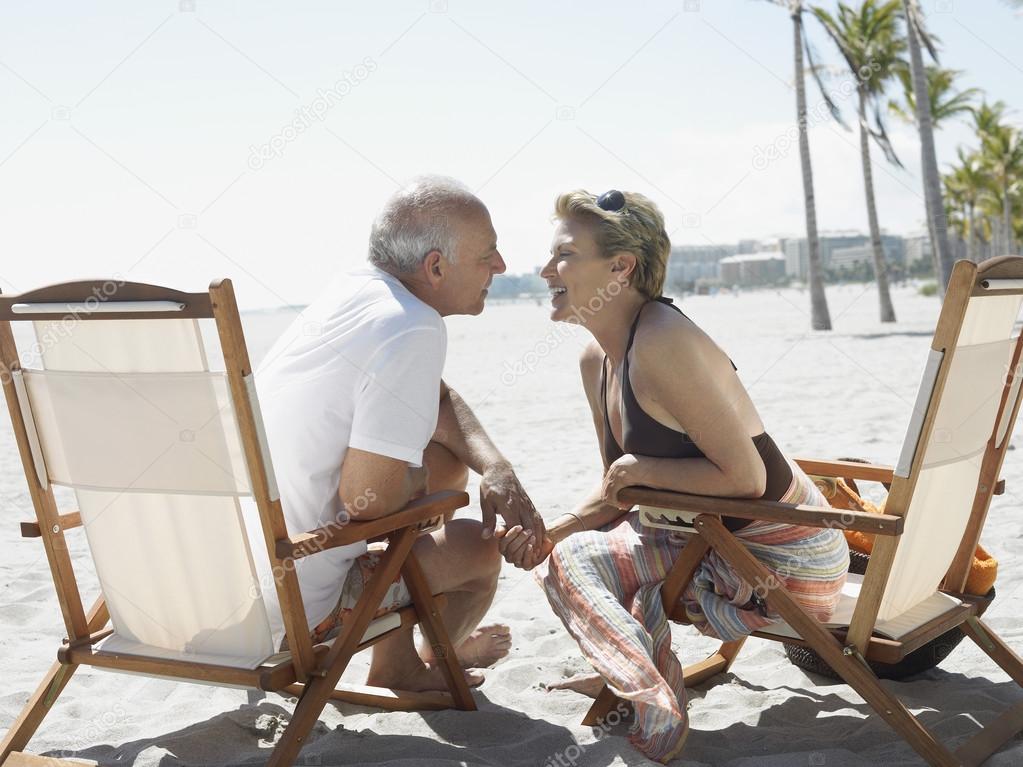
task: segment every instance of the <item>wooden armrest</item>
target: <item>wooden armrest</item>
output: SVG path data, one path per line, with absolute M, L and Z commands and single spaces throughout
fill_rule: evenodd
M 893 480 L 893 467 L 852 461 L 812 459 L 806 458 L 795 458 L 794 460 L 806 474 L 830 477 L 856 479 L 890 484 Z
M 702 514 L 708 514 L 825 528 L 834 528 L 886 535 L 901 535 L 904 523 L 903 517 L 832 508 L 791 504 L 755 499 L 726 498 L 686 494 L 643 487 L 627 487 L 618 492 L 618 499 L 628 503 Z
M 424 524 L 438 516 L 470 504 L 468 493 L 453 491 L 440 491 L 412 501 L 401 510 L 376 519 L 365 521 L 350 521 L 344 524 L 329 525 L 276 541 L 276 555 L 282 559 L 297 559 L 323 550 L 367 540 L 404 528 Z
M 80 513 L 78 511 L 60 514 L 58 519 L 62 530 L 72 529 L 81 526 L 82 522 Z M 38 522 L 33 521 L 20 523 L 22 537 L 31 538 L 39 538 L 42 534 Z

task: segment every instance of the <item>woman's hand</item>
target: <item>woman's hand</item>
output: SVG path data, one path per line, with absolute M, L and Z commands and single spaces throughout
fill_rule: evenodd
M 505 560 L 517 567 L 526 570 L 531 570 L 544 561 L 550 554 L 555 544 L 549 536 L 545 535 L 538 541 L 535 532 L 525 530 L 518 524 L 509 529 L 499 525 L 495 532 L 499 549 Z
M 622 488 L 634 485 L 643 484 L 640 474 L 640 465 L 639 460 L 634 454 L 625 454 L 608 467 L 604 477 L 601 489 L 601 498 L 606 504 L 614 506 L 620 509 L 631 509 L 631 504 L 620 502 L 617 497 L 618 493 Z

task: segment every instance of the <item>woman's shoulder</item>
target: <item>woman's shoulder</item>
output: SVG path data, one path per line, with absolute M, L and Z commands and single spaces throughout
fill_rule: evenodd
M 604 358 L 604 351 L 596 340 L 591 339 L 584 347 L 580 353 L 579 362 L 580 367 L 583 371 L 599 369 L 603 362 Z
M 672 307 L 659 302 L 652 302 L 644 311 L 642 320 L 637 328 L 633 346 L 634 353 L 646 358 L 655 359 L 668 355 L 673 356 L 698 352 L 707 344 L 713 345 L 713 342 L 703 330 L 684 314 Z
M 727 356 L 707 333 L 690 319 L 671 307 L 659 303 L 646 310 L 650 316 L 645 315 L 637 330 L 632 349 L 632 361 L 639 370 L 641 377 L 652 383 L 659 381 L 676 386 L 684 380 L 694 384 L 703 377 L 695 374 L 702 371 L 714 377 L 732 369 Z M 680 370 L 690 371 L 681 380 L 677 374 Z

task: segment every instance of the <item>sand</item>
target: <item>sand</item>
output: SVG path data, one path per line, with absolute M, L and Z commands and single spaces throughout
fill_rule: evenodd
M 794 289 L 686 299 L 682 306 L 733 357 L 770 433 L 790 456 L 855 456 L 894 464 L 899 452 L 938 309 L 937 299 L 921 297 L 911 285 L 893 290 L 899 323 L 881 326 L 874 289 L 852 285 L 828 289 L 835 332 L 809 335 L 808 296 Z M 513 653 L 487 672 L 487 680 L 476 693 L 479 712 L 386 713 L 347 705 L 328 705 L 297 764 L 448 765 L 653 765 L 628 745 L 623 723 L 605 733 L 578 725 L 590 701 L 570 691 L 546 692 L 541 685 L 588 669 L 530 574 L 506 566 L 488 619 L 509 623 L 514 633 Z M 599 478 L 599 459 L 575 361 L 586 334 L 548 321 L 544 307 L 528 302 L 490 305 L 480 318 L 451 318 L 446 380 L 470 402 L 499 446 L 516 465 L 527 490 L 548 520 L 569 509 Z M 34 753 L 61 754 L 105 765 L 261 765 L 293 708 L 294 700 L 270 694 L 187 684 L 83 668 L 75 676 L 29 746 Z M 848 686 L 808 675 L 787 662 L 779 645 L 756 639 L 749 640 L 730 674 L 690 692 L 692 733 L 679 765 L 776 766 L 920 765 L 921 761 Z M 7 414 L 0 415 L 0 494 L 5 522 L 0 527 L 0 666 L 5 684 L 0 699 L 0 727 L 10 724 L 53 658 L 64 632 L 40 541 L 20 539 L 18 522 L 33 517 Z M 941 737 L 954 746 L 1023 694 L 968 641 L 934 671 L 890 687 Z M 985 619 L 1012 645 L 1023 651 L 1023 623 L 1016 600 L 1022 583 L 1019 507 L 1023 470 L 1016 452 L 1005 463 L 1006 494 L 994 500 L 983 541 L 1001 563 L 998 594 Z M 251 356 L 257 361 L 293 314 L 283 311 L 244 315 Z M 715 643 L 676 625 L 673 643 L 684 664 L 708 655 Z M 98 592 L 82 535 L 67 536 L 87 602 Z M 987 763 L 993 767 L 1023 764 L 1023 744 L 1017 739 Z M 345 677 L 356 682 L 367 666 L 360 658 Z M 479 514 L 476 500 L 465 514 Z

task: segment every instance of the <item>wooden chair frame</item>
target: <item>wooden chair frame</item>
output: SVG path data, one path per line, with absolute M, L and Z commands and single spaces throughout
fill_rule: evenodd
M 1011 707 L 955 751 L 948 750 L 879 680 L 867 661 L 894 663 L 952 628 L 959 627 L 1016 683 L 1023 686 L 1023 661 L 979 616 L 979 599 L 962 594 L 991 500 L 1005 486 L 998 478 L 1022 397 L 1009 400 L 1014 375 L 1018 375 L 1023 337 L 1015 344 L 995 423 L 999 422 L 1006 407 L 1012 408 L 1007 433 L 999 446 L 992 435 L 983 454 L 976 495 L 965 532 L 940 590 L 964 602 L 896 641 L 873 635 L 874 627 L 930 435 L 970 296 L 1023 293 L 1023 286 L 1005 290 L 988 289 L 985 280 L 1023 280 L 1023 258 L 1006 256 L 989 260 L 979 265 L 966 261 L 956 262 L 930 348 L 944 353 L 907 477 L 897 475 L 891 467 L 847 461 L 796 459 L 807 474 L 875 481 L 891 486 L 884 515 L 757 500 L 713 498 L 637 487 L 621 490 L 619 497 L 629 503 L 700 514 L 694 521 L 698 534 L 691 537 L 661 587 L 662 602 L 670 619 L 685 624 L 685 613 L 677 604 L 703 556 L 713 548 L 746 582 L 764 585 L 768 607 L 800 634 L 801 641 L 764 631 L 753 632 L 752 636 L 810 647 L 932 766 L 980 765 L 1023 729 L 1023 701 Z M 720 521 L 725 516 L 875 533 L 875 542 L 850 627 L 830 631 L 802 609 L 782 583 Z M 711 657 L 683 669 L 687 686 L 694 686 L 730 669 L 744 643 L 744 639 L 723 643 Z M 591 727 L 605 718 L 618 700 L 605 685 L 582 722 Z
M 67 635 L 51 667 L 0 744 L 0 765 L 74 764 L 32 756 L 22 752 L 78 666 L 83 665 L 217 684 L 235 685 L 299 696 L 294 714 L 267 762 L 274 767 L 291 766 L 329 699 L 396 710 L 476 709 L 440 613 L 445 597 L 433 594 L 412 548 L 418 536 L 470 501 L 466 492 L 443 491 L 415 500 L 397 513 L 373 520 L 288 534 L 279 498 L 273 496 L 257 423 L 256 406 L 249 395 L 252 373 L 232 284 L 226 278 L 212 283 L 208 292 L 186 293 L 142 283 L 117 283 L 111 296 L 105 286 L 112 283 L 99 280 L 59 284 L 15 296 L 0 296 L 0 375 L 37 521 L 21 523 L 23 536 L 41 538 L 49 563 Z M 83 524 L 79 512 L 59 510 L 50 484 L 37 474 L 29 425 L 23 416 L 29 405 L 16 383 L 21 367 L 11 321 L 56 319 L 52 305 L 68 305 L 65 315 L 76 322 L 110 319 L 214 319 L 220 340 L 231 395 L 272 572 L 284 574 L 274 579 L 292 659 L 251 670 L 201 663 L 114 654 L 93 647 L 109 634 L 109 615 L 102 595 L 86 613 L 64 535 Z M 333 644 L 312 645 L 293 561 L 340 545 L 382 539 L 389 543 L 376 573 L 366 585 L 363 596 Z M 361 686 L 336 687 L 354 654 L 418 623 L 432 646 L 450 692 L 414 693 Z M 387 589 L 400 571 L 405 580 L 414 604 L 399 611 L 400 625 L 367 641 L 361 641 Z M 138 310 L 122 302 L 171 302 L 167 311 Z M 30 310 L 39 304 L 49 304 L 45 312 Z

